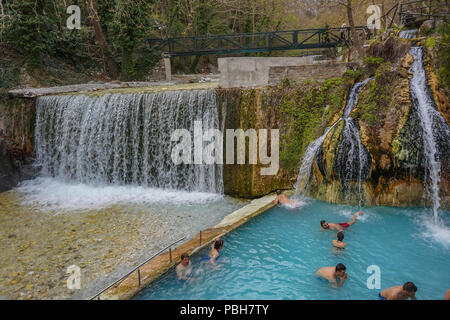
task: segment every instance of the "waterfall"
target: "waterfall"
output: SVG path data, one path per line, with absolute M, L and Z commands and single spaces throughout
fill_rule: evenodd
M 350 93 L 344 112 L 342 120 L 344 121 L 344 125 L 342 133 L 342 140 L 339 147 L 338 158 L 338 162 L 340 164 L 339 176 L 344 186 L 347 186 L 347 182 L 351 180 L 358 180 L 359 205 L 361 208 L 362 202 L 362 181 L 364 168 L 368 168 L 368 164 L 369 156 L 362 143 L 359 133 L 359 128 L 357 124 L 350 114 L 358 102 L 359 94 L 362 89 L 372 78 L 369 78 L 354 85 Z M 369 172 L 365 172 L 364 175 L 368 173 Z
M 108 94 L 97 97 L 82 95 L 46 96 L 37 98 L 36 141 L 36 164 L 40 167 L 42 176 L 53 177 L 60 180 L 77 182 L 94 185 L 135 185 L 169 189 L 223 193 L 222 166 L 214 165 L 183 164 L 179 165 L 174 164 L 171 158 L 172 147 L 178 142 L 171 142 L 171 134 L 176 129 L 188 129 L 193 135 L 194 129 L 194 121 L 201 120 L 205 129 L 221 129 L 215 90 L 187 90 L 185 91 L 169 91 L 147 94 Z
M 414 59 L 409 71 L 414 75 L 410 80 L 410 93 L 413 106 L 418 112 L 422 131 L 423 143 L 423 148 L 425 156 L 426 177 L 424 183 L 432 202 L 434 218 L 435 223 L 439 222 L 438 210 L 440 206 L 439 186 L 441 171 L 441 165 L 438 138 L 448 143 L 450 140 L 450 131 L 448 125 L 440 113 L 436 108 L 433 100 L 430 94 L 427 82 L 427 78 L 423 63 L 423 47 L 411 47 L 410 52 Z
M 296 193 L 303 193 L 306 189 L 307 184 L 311 173 L 312 164 L 329 131 L 339 122 L 342 118 L 335 122 L 332 126 L 328 127 L 322 135 L 318 138 L 309 144 L 302 159 L 300 168 L 296 184 Z
M 338 156 L 338 162 L 343 165 L 339 171 L 339 176 L 344 185 L 350 180 L 357 180 L 360 199 L 360 206 L 362 202 L 361 182 L 365 173 L 363 168 L 367 168 L 369 156 L 362 143 L 359 134 L 359 129 L 356 123 L 349 115 L 357 103 L 359 98 L 359 94 L 362 89 L 372 78 L 369 78 L 361 82 L 356 83 L 352 88 L 350 92 L 344 109 L 343 116 L 337 120 L 334 124 L 326 129 L 322 136 L 313 141 L 307 148 L 301 162 L 299 173 L 296 184 L 297 193 L 303 193 L 306 189 L 311 173 L 312 165 L 327 135 L 330 131 L 339 121 L 343 121 L 344 125 L 342 133 L 342 141 L 340 145 Z
M 408 30 L 403 30 L 399 32 L 398 36 L 401 38 L 408 39 L 412 39 L 417 38 L 418 34 L 418 29 L 412 29 Z

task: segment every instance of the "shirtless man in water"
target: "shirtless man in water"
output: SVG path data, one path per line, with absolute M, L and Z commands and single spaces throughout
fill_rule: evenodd
M 288 198 L 288 197 L 279 190 L 277 190 L 276 193 L 277 195 L 275 200 L 274 201 L 275 205 L 279 204 L 277 203 L 284 205 L 295 205 L 296 203 Z
M 316 276 L 324 278 L 337 287 L 343 286 L 342 285 L 347 278 L 348 276 L 346 273 L 346 267 L 341 262 L 334 267 L 323 267 L 318 269 L 315 274 Z
M 363 214 L 364 213 L 360 211 L 356 213 L 355 213 L 350 221 L 343 223 L 328 223 L 328 222 L 324 220 L 320 221 L 320 224 L 323 229 L 342 231 L 344 230 L 344 229 L 349 227 L 355 223 L 358 216 Z
M 379 293 L 379 300 L 406 300 L 409 298 L 413 299 L 411 300 L 416 300 L 415 294 L 417 290 L 417 287 L 411 282 L 407 282 L 403 285 L 400 285 L 392 287 L 389 288 L 384 290 Z
M 191 277 L 192 271 L 192 263 L 191 263 L 189 255 L 187 253 L 183 253 L 181 256 L 181 262 L 177 265 L 176 269 L 176 273 L 179 280 L 188 280 L 192 281 L 194 278 Z

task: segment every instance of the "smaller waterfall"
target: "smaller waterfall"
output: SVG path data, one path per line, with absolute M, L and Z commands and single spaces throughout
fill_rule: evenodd
M 409 30 L 403 30 L 399 32 L 398 36 L 401 38 L 408 39 L 412 39 L 417 38 L 418 34 L 418 29 L 413 29 Z
M 326 129 L 322 136 L 321 136 L 309 144 L 306 150 L 303 158 L 301 162 L 301 166 L 299 172 L 296 184 L 296 189 L 297 193 L 302 193 L 306 188 L 307 183 L 309 179 L 311 171 L 312 163 L 330 130 L 339 122 L 341 118 L 331 126 Z
M 338 156 L 338 161 L 345 164 L 340 172 L 340 178 L 344 183 L 349 180 L 353 179 L 357 179 L 359 184 L 360 202 L 360 206 L 362 201 L 361 188 L 361 182 L 363 174 L 363 168 L 368 164 L 368 157 L 359 135 L 359 129 L 356 123 L 349 115 L 357 103 L 359 98 L 359 94 L 362 89 L 372 78 L 369 78 L 361 82 L 356 83 L 352 88 L 349 94 L 342 118 L 340 118 L 331 126 L 326 129 L 322 136 L 313 141 L 307 148 L 303 157 L 296 184 L 297 193 L 303 193 L 306 189 L 311 173 L 312 164 L 320 149 L 327 135 L 334 126 L 340 121 L 344 121 L 343 136 L 341 147 Z
M 357 103 L 359 98 L 359 94 L 362 89 L 372 78 L 369 78 L 354 85 L 350 93 L 344 112 L 343 117 L 344 125 L 342 133 L 343 138 L 339 150 L 338 157 L 338 161 L 341 165 L 345 163 L 339 173 L 340 179 L 346 187 L 347 181 L 354 180 L 358 180 L 359 206 L 362 204 L 362 185 L 363 169 L 368 167 L 368 163 L 369 157 L 361 141 L 358 126 L 354 119 L 349 116 L 351 112 Z
M 439 151 L 438 136 L 445 136 L 444 141 L 449 141 L 450 137 L 450 131 L 448 126 L 439 111 L 435 108 L 433 100 L 429 92 L 426 74 L 423 64 L 423 47 L 411 47 L 410 52 L 414 59 L 410 69 L 413 75 L 410 81 L 410 92 L 413 105 L 417 110 L 419 116 L 422 129 L 423 143 L 426 165 L 426 173 L 429 181 L 424 183 L 428 184 L 427 188 L 429 192 L 433 207 L 434 220 L 437 224 L 439 221 L 438 210 L 440 206 L 439 187 L 441 168 L 441 163 L 439 155 Z

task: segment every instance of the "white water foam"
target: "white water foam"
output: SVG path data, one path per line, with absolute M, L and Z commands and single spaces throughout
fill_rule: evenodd
M 441 244 L 443 246 L 447 249 L 450 249 L 450 229 L 444 223 L 436 224 L 434 218 L 429 215 L 425 214 L 421 214 L 415 221 L 421 228 L 420 234 L 426 239 L 435 243 Z
M 71 183 L 63 182 L 53 178 L 46 178 L 42 177 L 35 179 L 22 182 L 15 190 L 24 195 L 23 204 L 28 205 L 45 210 L 86 210 L 107 208 L 119 204 L 128 204 L 145 205 L 163 203 L 168 203 L 178 205 L 196 205 L 209 203 L 222 200 L 222 194 L 202 192 L 175 190 L 170 190 L 140 186 L 126 185 L 113 185 L 97 186 L 74 182 Z
M 351 209 L 345 208 L 343 208 L 337 211 L 339 215 L 344 217 L 350 220 L 357 211 Z M 366 222 L 372 215 L 369 213 L 365 211 L 363 211 L 363 215 L 359 215 L 357 219 L 357 221 L 362 222 Z

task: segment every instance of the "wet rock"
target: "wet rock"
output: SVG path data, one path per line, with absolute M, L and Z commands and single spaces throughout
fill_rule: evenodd
M 427 20 L 423 22 L 419 29 L 419 35 L 424 36 L 428 36 L 432 34 L 435 28 L 435 24 L 434 24 L 433 20 Z
M 18 184 L 20 178 L 19 169 L 17 165 L 13 160 L 7 151 L 6 144 L 4 140 L 0 138 L 0 192 L 8 190 L 14 187 Z

